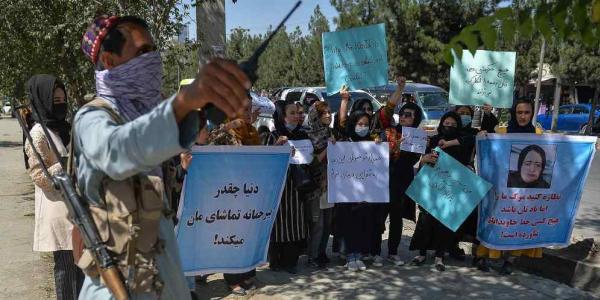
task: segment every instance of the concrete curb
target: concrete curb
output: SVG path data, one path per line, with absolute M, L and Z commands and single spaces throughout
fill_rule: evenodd
M 569 285 L 570 286 L 597 294 L 600 293 L 600 257 L 598 254 L 598 245 L 590 238 L 572 244 L 568 247 L 561 249 L 544 249 L 544 253 L 543 258 L 537 259 L 522 257 L 516 262 L 516 267 L 523 271 Z

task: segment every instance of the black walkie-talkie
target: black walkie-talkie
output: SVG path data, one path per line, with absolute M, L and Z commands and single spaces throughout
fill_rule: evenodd
M 248 77 L 252 84 L 254 84 L 258 78 L 257 73 L 258 65 L 258 61 L 260 57 L 264 52 L 269 44 L 271 40 L 278 31 L 282 28 L 284 24 L 294 12 L 301 4 L 302 1 L 298 1 L 292 9 L 275 29 L 259 47 L 257 48 L 249 59 L 239 64 L 240 67 Z M 204 109 L 206 113 L 207 120 L 211 121 L 211 124 L 218 125 L 222 123 L 226 119 L 226 115 L 212 104 L 208 104 Z M 250 97 L 249 93 L 248 95 L 249 99 Z

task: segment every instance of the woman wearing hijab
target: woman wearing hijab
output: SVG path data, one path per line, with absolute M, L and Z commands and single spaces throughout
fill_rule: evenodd
M 404 263 L 398 254 L 398 249 L 401 240 L 403 227 L 403 218 L 416 221 L 416 209 L 414 201 L 407 196 L 405 192 L 414 178 L 414 165 L 422 158 L 420 154 L 400 150 L 400 144 L 402 141 L 402 128 L 407 127 L 418 128 L 422 119 L 423 113 L 420 107 L 413 102 L 406 102 L 399 111 L 399 124 L 393 126 L 393 111 L 397 102 L 401 99 L 402 94 L 405 84 L 405 78 L 400 76 L 397 80 L 398 84 L 398 88 L 395 93 L 390 98 L 385 108 L 385 112 L 383 111 L 376 113 L 376 118 L 375 125 L 385 129 L 385 140 L 390 143 L 390 184 L 390 201 L 388 208 L 390 223 L 388 242 L 388 260 L 396 266 L 404 265 Z M 383 220 L 385 222 L 385 214 Z
M 366 270 L 366 266 L 361 259 L 363 255 L 368 256 L 372 251 L 374 226 L 376 226 L 377 220 L 373 215 L 372 205 L 369 203 L 337 203 L 335 206 L 336 220 L 339 232 L 344 242 L 347 262 L 346 267 L 349 271 Z M 350 142 L 372 141 L 381 142 L 380 138 L 376 136 L 371 136 L 370 123 L 371 125 L 371 114 L 358 109 L 352 112 L 348 118 L 344 117 L 349 100 L 350 95 L 344 87 L 340 92 L 342 99 L 340 110 L 340 122 L 344 127 L 344 140 Z
M 311 166 L 311 172 L 318 187 L 317 189 L 308 195 L 308 203 L 310 204 L 311 226 L 311 230 L 309 248 L 309 260 L 312 265 L 319 268 L 324 267 L 329 261 L 326 253 L 326 249 L 331 229 L 331 225 L 333 216 L 333 204 L 328 203 L 327 198 L 327 162 L 326 157 L 327 151 L 327 146 L 329 141 L 335 142 L 332 130 L 329 126 L 332 120 L 332 116 L 327 102 L 321 101 L 317 101 L 310 107 L 308 115 L 308 135 L 313 145 L 313 149 L 316 159 Z
M 426 250 L 435 250 L 435 268 L 441 272 L 445 270 L 443 259 L 444 254 L 454 239 L 454 233 L 425 210 L 420 207 L 420 212 L 416 227 L 409 248 L 411 250 L 419 250 L 419 255 L 414 258 L 412 263 L 416 265 L 422 265 L 426 260 Z M 434 166 L 437 162 L 438 154 L 433 150 L 441 140 L 451 141 L 459 137 L 459 129 L 462 126 L 460 116 L 454 112 L 448 112 L 442 116 L 437 130 L 438 134 L 432 137 L 427 150 L 427 154 L 422 157 L 422 163 L 427 163 Z M 461 145 L 446 147 L 444 152 L 465 164 L 463 155 L 464 149 Z
M 518 170 L 509 172 L 509 176 L 507 182 L 507 187 L 522 188 L 540 188 L 544 189 L 550 187 L 550 185 L 542 176 L 546 162 L 546 155 L 544 150 L 538 145 L 529 145 L 520 152 L 518 159 Z
M 388 244 L 388 260 L 398 266 L 405 264 L 398 255 L 398 249 L 401 238 L 403 226 L 403 217 L 416 221 L 415 204 L 409 197 L 404 194 L 414 177 L 413 166 L 420 160 L 420 154 L 401 151 L 400 146 L 402 139 L 402 127 L 418 127 L 422 118 L 422 110 L 418 105 L 409 102 L 403 105 L 399 112 L 399 124 L 394 124 L 393 116 L 395 108 L 401 100 L 406 80 L 403 76 L 397 77 L 398 88 L 390 97 L 385 106 L 375 113 L 373 119 L 373 131 L 378 133 L 382 140 L 389 143 L 390 153 L 390 184 L 389 190 L 390 196 L 390 203 L 380 208 L 380 204 L 373 204 L 375 207 L 374 214 L 377 218 L 378 222 L 374 228 L 374 242 L 372 247 L 374 258 L 373 266 L 382 265 L 383 260 L 380 256 L 382 235 L 385 230 L 385 221 L 389 213 L 390 217 L 390 228 Z
M 288 173 L 278 212 L 272 233 L 271 242 L 269 250 L 269 261 L 271 270 L 277 270 L 282 269 L 293 274 L 297 273 L 297 262 L 303 246 L 309 234 L 309 229 L 305 217 L 307 213 L 305 206 L 306 195 L 298 191 L 292 180 L 292 176 Z M 282 145 L 286 144 L 288 140 L 305 140 L 310 138 L 299 123 L 298 106 L 292 101 L 277 101 L 275 104 L 276 109 L 273 115 L 275 125 L 275 129 L 270 135 L 267 140 L 267 145 Z
M 208 134 L 208 138 L 207 143 L 211 145 L 254 146 L 260 145 L 259 133 L 253 125 L 260 111 L 252 111 L 252 106 L 249 106 L 245 113 L 238 118 L 224 124 L 219 128 L 211 130 Z M 248 290 L 257 289 L 254 280 L 256 276 L 256 269 L 247 272 L 238 274 L 231 274 L 225 273 L 224 278 L 230 290 L 234 294 L 240 296 L 246 295 Z
M 524 256 L 532 258 L 542 258 L 542 248 L 536 248 L 516 250 L 504 251 L 488 248 L 482 245 L 479 245 L 476 253 L 478 258 L 480 258 L 477 264 L 477 268 L 485 272 L 489 271 L 489 264 L 487 259 L 495 259 L 504 258 L 503 264 L 499 272 L 502 275 L 508 275 L 512 273 L 513 265 L 517 257 Z M 532 123 L 534 105 L 532 101 L 528 99 L 522 98 L 513 103 L 513 107 L 511 109 L 511 118 L 509 121 L 506 133 L 531 133 L 542 134 L 541 130 L 537 129 Z M 497 133 L 504 133 L 502 129 L 498 129 Z M 481 134 L 485 134 L 483 131 Z
M 35 221 L 33 250 L 41 252 L 52 252 L 54 259 L 55 290 L 57 299 L 77 299 L 84 279 L 83 273 L 75 264 L 73 256 L 72 235 L 73 225 L 68 218 L 68 209 L 60 193 L 53 186 L 52 179 L 45 176 L 41 164 L 34 152 L 33 146 L 41 155 L 43 162 L 48 168 L 51 176 L 63 171 L 59 159 L 51 149 L 49 145 L 49 137 L 54 142 L 61 156 L 67 156 L 67 146 L 70 140 L 70 125 L 66 122 L 67 108 L 66 95 L 64 85 L 53 76 L 49 75 L 35 75 L 28 81 L 27 86 L 31 102 L 37 109 L 38 114 L 33 114 L 35 124 L 30 132 L 34 144 L 26 143 L 25 148 L 29 161 L 30 168 L 28 172 L 35 185 Z M 50 137 L 46 136 L 40 123 L 44 123 L 49 130 Z
M 474 171 L 474 161 L 476 136 L 480 130 L 471 126 L 474 114 L 473 107 L 466 105 L 458 105 L 453 109 L 461 118 L 462 127 L 460 129 L 460 135 L 457 139 L 450 141 L 443 141 L 440 146 L 444 149 L 453 145 L 462 145 L 464 150 L 461 161 L 466 162 L 466 166 Z M 449 252 L 450 256 L 461 261 L 465 259 L 465 252 L 459 246 L 459 242 L 467 235 L 473 237 L 473 254 L 479 242 L 476 238 L 478 210 L 476 207 L 457 231 L 455 236 L 455 240 L 449 248 Z M 497 118 L 491 113 L 491 106 L 485 104 L 484 109 L 484 115 L 481 124 L 481 131 L 487 132 L 494 133 L 494 129 L 498 122 Z M 474 257 L 473 262 L 474 266 L 478 261 Z

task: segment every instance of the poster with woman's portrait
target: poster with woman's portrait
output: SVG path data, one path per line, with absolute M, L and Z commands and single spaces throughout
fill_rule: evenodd
M 514 250 L 541 247 L 568 245 L 579 203 L 595 150 L 596 137 L 558 135 L 554 134 L 543 135 L 529 134 L 490 134 L 485 137 L 477 137 L 477 173 L 485 180 L 494 185 L 480 203 L 477 236 L 482 244 L 490 248 L 502 250 Z
M 507 183 L 507 188 L 528 188 L 547 189 L 551 187 L 554 163 L 556 159 L 556 145 L 515 144 L 512 143 L 509 158 L 509 169 Z

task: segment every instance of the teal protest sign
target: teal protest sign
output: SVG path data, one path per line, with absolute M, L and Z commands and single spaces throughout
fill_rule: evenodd
M 505 108 L 511 108 L 513 100 L 514 80 L 516 52 L 506 52 L 477 50 L 474 58 L 468 50 L 463 50 L 462 58 L 458 59 L 454 52 L 454 64 L 451 69 L 450 74 L 450 83 L 449 100 L 451 104 L 460 105 L 478 105 L 489 104 L 494 107 Z
M 427 165 L 423 166 L 405 193 L 438 220 L 453 231 L 456 231 L 492 187 L 492 184 L 482 179 L 469 169 L 453 158 L 438 147 L 435 149 L 439 154 L 438 160 L 434 167 Z
M 376 25 L 367 26 L 341 31 L 323 33 L 322 38 L 325 80 L 327 87 L 327 92 L 329 95 L 337 93 L 344 84 L 351 90 L 385 85 L 388 81 L 387 45 L 384 24 L 378 24 Z

